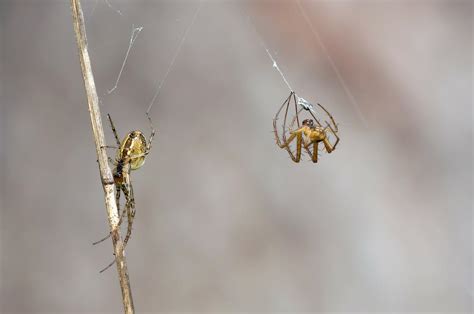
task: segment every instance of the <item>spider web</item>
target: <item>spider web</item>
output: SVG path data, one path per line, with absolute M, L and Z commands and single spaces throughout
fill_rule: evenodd
M 202 4 L 202 0 L 200 0 L 198 5 L 189 24 L 187 26 L 180 40 L 170 61 L 164 76 L 156 85 L 155 91 L 146 112 L 148 114 L 156 102 L 169 75 L 172 71 L 176 61 L 189 33 L 199 14 Z M 115 81 L 114 85 L 105 92 L 102 97 L 110 95 L 116 91 L 119 86 L 120 81 L 125 70 L 127 62 L 133 51 L 133 47 L 140 33 L 144 28 L 142 25 L 137 27 L 132 23 L 132 30 L 129 39 L 129 43 L 124 55 L 123 60 Z M 110 1 L 112 0 L 95 0 L 88 18 L 91 19 L 95 12 L 99 2 L 101 1 L 111 10 L 118 14 L 121 18 L 125 18 L 127 16 Z

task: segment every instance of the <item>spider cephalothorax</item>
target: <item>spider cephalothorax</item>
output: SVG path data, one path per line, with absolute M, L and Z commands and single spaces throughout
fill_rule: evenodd
M 314 128 L 314 123 L 312 119 L 306 119 L 302 121 L 302 124 L 311 128 Z
M 322 141 L 326 150 L 330 154 L 335 148 L 339 141 L 338 133 L 338 128 L 331 114 L 321 105 L 317 104 L 330 118 L 332 125 L 326 121 L 326 127 L 324 127 L 314 115 L 312 105 L 305 101 L 302 103 L 303 99 L 297 101 L 297 97 L 295 93 L 291 92 L 289 97 L 287 98 L 278 111 L 273 120 L 274 133 L 276 138 L 277 145 L 287 151 L 294 162 L 299 162 L 301 157 L 302 146 L 315 164 L 318 160 L 318 145 Z M 295 115 L 289 128 L 289 139 L 285 138 L 287 132 L 286 125 L 290 103 L 294 102 Z M 277 122 L 280 112 L 286 106 L 284 118 L 282 126 L 282 138 L 280 139 L 277 129 Z M 302 125 L 300 127 L 299 116 L 302 110 L 307 110 L 314 119 L 306 119 L 302 121 Z M 296 138 L 297 139 L 296 148 L 296 156 L 290 148 L 290 143 Z M 337 140 L 332 146 L 328 137 L 328 132 L 332 133 Z M 294 130 L 291 129 L 296 121 L 298 129 Z M 298 104 L 302 104 L 302 108 L 298 110 Z

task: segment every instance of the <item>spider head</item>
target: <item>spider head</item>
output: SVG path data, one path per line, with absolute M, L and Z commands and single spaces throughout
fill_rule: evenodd
M 311 128 L 314 128 L 314 123 L 312 119 L 306 119 L 302 121 L 302 124 L 305 126 L 307 126 Z
M 129 133 L 130 138 L 136 138 L 138 137 L 143 133 L 140 131 L 135 130 L 137 131 L 133 131 Z

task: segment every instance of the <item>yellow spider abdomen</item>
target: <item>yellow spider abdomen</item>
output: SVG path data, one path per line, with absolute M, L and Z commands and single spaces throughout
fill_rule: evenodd
M 132 131 L 126 136 L 122 143 L 118 152 L 118 160 L 129 160 L 131 170 L 135 170 L 140 168 L 144 164 L 145 160 L 145 154 L 147 149 L 147 145 L 145 137 L 141 131 Z

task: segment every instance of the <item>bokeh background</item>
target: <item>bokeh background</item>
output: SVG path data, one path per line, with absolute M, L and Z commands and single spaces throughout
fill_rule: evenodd
M 137 312 L 213 312 L 410 313 L 416 312 L 471 313 L 473 309 L 472 218 L 472 143 L 473 3 L 466 1 L 204 1 L 151 111 L 158 133 L 145 166 L 132 174 L 138 209 L 127 256 Z M 1 58 L 0 168 L 1 172 L 1 313 L 49 312 L 106 313 L 123 311 L 115 267 L 102 274 L 97 272 L 113 258 L 110 241 L 94 247 L 90 244 L 109 232 L 68 1 L 1 0 L 0 4 Z M 121 136 L 133 129 L 149 130 L 144 113 L 200 3 L 196 1 L 143 1 L 83 0 L 91 58 L 103 114 L 111 113 Z M 297 165 L 275 144 L 272 132 L 272 116 L 290 92 L 266 55 L 261 38 L 298 94 L 311 101 L 323 103 L 339 122 L 341 141 L 334 154 L 321 153 L 318 165 L 306 159 Z M 107 90 L 113 87 L 129 44 L 132 25 L 144 27 L 132 48 L 116 90 L 108 96 Z M 106 126 L 107 142 L 113 144 L 112 131 Z

